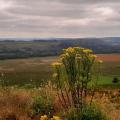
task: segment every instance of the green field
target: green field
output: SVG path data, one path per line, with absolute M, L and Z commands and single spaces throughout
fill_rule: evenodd
M 42 85 L 47 83 L 51 78 L 52 80 L 52 72 L 51 63 L 57 59 L 57 57 L 41 57 L 39 58 L 33 58 L 25 59 L 1 60 L 0 63 L 0 81 L 1 85 L 6 86 L 10 86 L 27 87 L 25 88 L 34 87 L 38 87 Z M 107 61 L 106 63 L 105 61 L 101 67 L 101 74 L 98 83 L 101 86 L 114 87 L 118 87 L 120 86 L 120 82 L 118 83 L 112 83 L 112 81 L 114 77 L 118 77 L 120 80 L 120 63 L 119 61 L 115 62 L 116 61 L 112 62 Z
M 52 75 L 51 70 L 51 60 L 50 62 L 51 58 L 49 57 L 50 58 L 45 57 L 47 58 L 38 58 L 24 59 L 8 60 L 4 60 L 0 61 L 0 71 L 1 75 L 0 80 L 1 78 L 1 84 L 7 86 L 11 86 L 16 85 L 21 87 L 24 86 L 39 86 L 46 82 L 47 81 L 51 79 L 51 73 Z

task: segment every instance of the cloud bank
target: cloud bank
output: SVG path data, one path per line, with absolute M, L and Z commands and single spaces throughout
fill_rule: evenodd
M 0 0 L 0 37 L 95 37 L 114 36 L 120 36 L 120 0 Z

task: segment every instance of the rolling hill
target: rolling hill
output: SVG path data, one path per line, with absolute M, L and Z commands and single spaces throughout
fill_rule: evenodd
M 107 37 L 103 38 L 60 38 L 42 39 L 6 39 L 0 39 L 0 59 L 6 59 L 21 58 L 36 57 L 51 56 L 55 56 L 61 53 L 63 49 L 71 46 L 71 47 L 75 46 L 79 46 L 87 48 L 93 49 L 95 53 L 100 54 L 101 54 L 120 53 L 120 37 Z

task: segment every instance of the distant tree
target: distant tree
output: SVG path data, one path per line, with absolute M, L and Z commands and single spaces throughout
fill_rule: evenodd
M 112 81 L 114 83 L 118 83 L 119 81 L 120 80 L 116 77 L 114 77 Z

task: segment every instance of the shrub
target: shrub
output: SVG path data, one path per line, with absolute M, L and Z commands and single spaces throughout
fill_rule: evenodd
M 38 96 L 40 97 L 36 97 L 34 100 L 32 110 L 33 108 L 34 114 L 39 114 L 44 115 L 44 114 L 48 115 L 52 115 L 53 111 L 54 113 L 54 109 L 53 105 L 52 100 L 49 99 L 49 100 L 42 96 Z
M 82 111 L 82 112 L 79 110 L 75 108 L 69 110 L 67 117 L 67 120 L 107 120 L 105 115 L 102 113 L 100 109 L 94 106 L 87 106 L 83 108 Z
M 61 54 L 59 59 L 58 62 L 54 62 L 52 65 L 54 70 L 53 78 L 54 77 L 53 81 L 52 81 L 56 88 L 57 88 L 59 99 L 60 97 L 59 101 L 63 101 L 61 103 L 64 108 L 67 108 L 72 105 L 70 99 L 72 99 L 72 103 L 74 107 L 79 108 L 77 107 L 82 108 L 82 106 L 86 103 L 86 99 L 88 94 L 88 89 L 89 91 L 91 90 L 87 88 L 90 83 L 94 83 L 92 85 L 92 89 L 95 89 L 96 85 L 96 81 L 93 78 L 94 71 L 95 67 L 99 67 L 100 63 L 102 63 L 101 59 L 99 62 L 96 58 L 97 56 L 94 54 L 92 50 L 78 47 L 70 47 L 68 48 L 63 50 L 63 53 Z M 98 75 L 97 72 L 96 74 Z
M 120 80 L 116 77 L 114 77 L 112 81 L 114 83 L 118 83 L 119 81 Z
M 83 109 L 82 118 L 82 120 L 106 120 L 106 118 L 104 114 L 102 113 L 100 109 L 94 106 L 87 106 L 87 107 Z

